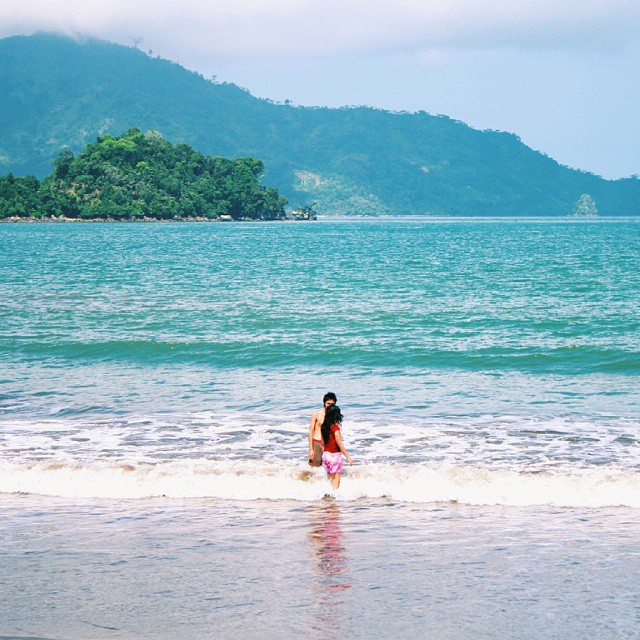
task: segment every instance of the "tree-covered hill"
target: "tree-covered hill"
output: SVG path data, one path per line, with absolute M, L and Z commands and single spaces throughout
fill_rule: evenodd
M 53 159 L 66 147 L 77 153 L 98 134 L 119 134 L 133 126 L 158 131 L 173 143 L 184 142 L 203 153 L 228 157 L 251 156 L 262 158 L 266 166 L 265 178 L 293 202 L 316 201 L 320 213 L 467 214 L 569 214 L 583 193 L 592 196 L 601 214 L 640 214 L 640 179 L 610 180 L 559 165 L 552 159 L 525 146 L 514 134 L 475 130 L 458 121 L 425 113 L 393 113 L 366 107 L 336 109 L 295 107 L 258 99 L 232 84 L 216 84 L 175 64 L 130 48 L 97 40 L 79 41 L 48 35 L 0 39 L 0 173 L 47 175 Z
M 41 183 L 34 176 L 14 177 L 12 173 L 0 178 L 0 218 L 63 217 L 74 219 L 113 219 L 117 220 L 162 219 L 218 219 L 223 217 L 268 220 L 284 217 L 285 198 L 279 196 L 276 190 L 263 187 L 257 182 L 263 171 L 262 161 L 249 157 L 234 160 L 205 156 L 183 143 L 174 146 L 155 132 L 144 134 L 137 128 L 133 128 L 118 138 L 105 133 L 75 158 L 70 150 L 62 151 L 54 162 L 54 171 Z

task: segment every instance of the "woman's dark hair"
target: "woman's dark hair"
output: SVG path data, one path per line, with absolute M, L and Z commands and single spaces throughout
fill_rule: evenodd
M 325 412 L 325 418 L 321 428 L 322 437 L 325 444 L 327 444 L 329 440 L 331 426 L 335 424 L 340 424 L 343 419 L 340 409 L 336 404 L 327 408 Z

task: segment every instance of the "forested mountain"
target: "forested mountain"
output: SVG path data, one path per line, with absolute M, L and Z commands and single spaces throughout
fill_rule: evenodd
M 394 113 L 366 107 L 334 109 L 293 107 L 256 98 L 235 85 L 211 82 L 175 63 L 150 56 L 138 50 L 98 40 L 76 41 L 51 34 L 0 39 L 0 173 L 48 175 L 53 160 L 66 147 L 76 153 L 101 134 L 119 135 L 135 126 L 144 131 L 155 130 L 172 143 L 185 142 L 204 154 L 229 157 L 253 156 L 265 161 L 265 182 L 279 189 L 294 204 L 316 201 L 320 213 L 367 214 L 569 214 L 582 194 L 591 195 L 600 214 L 640 214 L 640 179 L 608 180 L 559 165 L 556 161 L 525 146 L 514 134 L 475 130 L 460 122 L 426 113 Z
M 0 177 L 0 218 L 50 218 L 134 220 L 149 219 L 243 219 L 264 220 L 283 219 L 286 200 L 273 189 L 261 186 L 258 181 L 264 169 L 262 161 L 249 157 L 232 160 L 200 154 L 184 143 L 173 145 L 153 131 L 144 134 L 136 127 L 119 136 L 101 135 L 95 143 L 88 145 L 77 158 L 70 150 L 63 150 L 54 162 L 54 170 L 42 183 L 33 176 L 15 177 L 12 173 Z

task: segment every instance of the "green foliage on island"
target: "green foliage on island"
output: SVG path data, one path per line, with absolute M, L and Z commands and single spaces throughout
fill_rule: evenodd
M 258 182 L 264 168 L 261 161 L 247 156 L 234 160 L 218 157 L 207 157 L 183 143 L 174 146 L 152 130 L 144 135 L 138 128 L 132 128 L 121 136 L 103 135 L 76 157 L 68 150 L 62 151 L 54 162 L 54 171 L 41 183 L 33 176 L 15 177 L 11 174 L 0 178 L 0 218 L 22 217 L 62 217 L 76 219 L 112 219 L 116 220 L 163 219 L 214 219 L 219 218 L 272 220 L 283 218 L 286 201 L 275 189 L 262 187 Z
M 438 214 L 473 215 L 527 214 L 566 215 L 583 193 L 589 193 L 597 203 L 600 214 L 640 214 L 640 180 L 633 178 L 613 181 L 567 167 L 525 145 L 516 135 L 497 131 L 479 131 L 451 118 L 425 113 L 395 113 L 367 107 L 307 108 L 261 100 L 233 84 L 214 82 L 173 63 L 132 48 L 96 40 L 77 41 L 59 36 L 41 35 L 0 39 L 0 173 L 48 175 L 52 162 L 66 145 L 76 154 L 99 135 L 121 133 L 133 126 L 158 131 L 169 141 L 186 143 L 204 154 L 227 157 L 253 156 L 265 162 L 265 179 L 292 202 L 315 201 L 321 215 Z

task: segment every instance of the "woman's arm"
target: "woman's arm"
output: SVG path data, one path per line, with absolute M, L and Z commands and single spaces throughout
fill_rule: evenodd
M 339 429 L 335 431 L 334 435 L 336 443 L 341 452 L 345 455 L 350 465 L 353 465 L 353 459 L 347 451 L 342 441 L 341 434 Z

